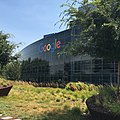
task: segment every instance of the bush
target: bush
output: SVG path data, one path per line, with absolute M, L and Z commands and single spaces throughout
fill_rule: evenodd
M 14 61 L 9 63 L 4 67 L 2 73 L 4 77 L 5 75 L 5 78 L 13 80 L 19 80 L 20 78 L 21 69 L 20 62 L 18 61 Z
M 99 96 L 95 99 L 97 99 L 96 102 L 98 104 L 100 104 L 106 108 L 107 108 L 111 111 L 115 113 L 120 114 L 120 100 L 117 99 L 117 93 L 116 95 L 117 88 L 112 86 L 105 86 L 101 88 L 100 88 L 99 92 Z
M 117 100 L 116 92 L 116 88 L 112 86 L 105 86 L 99 89 L 99 94 L 100 98 L 99 96 L 99 101 L 103 104 L 111 102 L 115 102 L 113 101 Z
M 65 88 L 68 90 L 74 91 L 79 89 L 77 87 L 76 84 L 77 83 L 72 82 L 71 82 L 67 84 Z
M 10 82 L 12 81 L 6 80 L 5 79 L 0 77 L 0 87 L 7 87 L 8 85 L 12 85 L 14 83 Z
M 91 84 L 86 84 L 82 82 L 71 82 L 67 84 L 65 88 L 68 90 L 74 91 L 79 90 L 77 91 L 85 90 L 92 91 L 96 89 L 97 87 L 95 85 Z
M 78 116 L 76 115 L 81 115 L 81 113 L 80 108 L 76 107 L 73 107 L 71 111 L 70 109 L 70 111 L 72 114 Z

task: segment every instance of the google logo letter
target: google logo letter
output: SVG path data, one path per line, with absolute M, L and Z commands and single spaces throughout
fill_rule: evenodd
M 50 52 L 48 51 L 54 52 L 56 50 L 54 49 L 59 49 L 61 46 L 61 41 L 59 39 L 58 42 L 55 38 L 55 41 L 52 43 L 45 44 L 41 43 L 40 46 L 40 50 L 41 54 L 43 52 Z

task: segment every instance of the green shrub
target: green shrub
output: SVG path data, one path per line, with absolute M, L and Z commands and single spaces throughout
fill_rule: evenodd
M 8 80 L 6 80 L 2 78 L 0 78 L 0 87 L 7 87 L 8 85 L 12 85 L 12 82 Z
M 88 89 L 90 91 L 96 90 L 98 88 L 94 85 L 92 84 L 89 84 Z
M 65 88 L 68 90 L 74 91 L 79 90 L 77 91 L 86 90 L 91 91 L 96 90 L 97 87 L 96 86 L 92 84 L 88 84 L 81 82 L 71 82 L 67 84 Z
M 99 95 L 100 96 L 96 97 L 96 102 L 97 104 L 101 104 L 106 108 L 107 108 L 111 111 L 115 113 L 120 114 L 120 100 L 117 99 L 117 93 L 116 95 L 117 88 L 112 86 L 105 86 L 101 88 L 100 87 L 99 93 Z
M 70 104 L 66 103 L 65 107 L 64 105 L 64 110 L 70 110 Z
M 115 101 L 116 100 L 117 100 L 116 92 L 116 88 L 112 86 L 105 86 L 99 89 L 99 99 L 100 103 L 101 103 L 105 104 L 110 102 L 110 103 Z
M 78 90 L 78 89 L 75 82 L 71 82 L 67 84 L 65 88 L 68 90 L 69 90 L 73 91 Z
M 60 102 L 62 100 L 60 98 L 56 98 L 56 102 Z
M 80 115 L 81 113 L 80 108 L 76 107 L 74 107 L 69 111 L 73 114 L 76 115 Z
M 5 75 L 5 78 L 13 80 L 19 80 L 20 79 L 20 75 L 21 71 L 20 62 L 18 61 L 14 61 L 9 63 L 3 68 L 3 72 L 2 73 L 4 77 Z
M 76 84 L 81 87 L 79 88 L 82 90 L 88 90 L 88 84 L 86 84 L 82 82 L 79 82 L 77 83 Z

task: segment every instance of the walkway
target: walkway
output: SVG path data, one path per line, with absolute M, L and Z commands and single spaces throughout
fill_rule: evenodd
M 9 116 L 3 116 L 1 113 L 0 115 L 0 120 L 22 120 L 17 118 L 16 118 Z

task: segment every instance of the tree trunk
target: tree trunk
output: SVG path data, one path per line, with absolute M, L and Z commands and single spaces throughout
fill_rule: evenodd
M 119 100 L 120 97 L 120 61 L 118 61 L 118 74 L 117 87 L 117 96 Z

